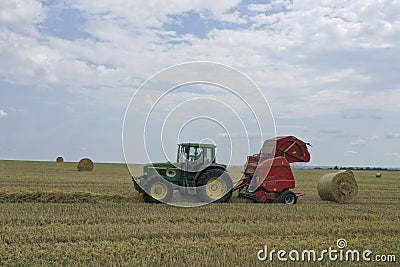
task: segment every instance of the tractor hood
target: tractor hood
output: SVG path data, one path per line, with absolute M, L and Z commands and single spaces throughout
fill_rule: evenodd
M 164 177 L 168 177 L 169 180 L 173 180 L 175 179 L 179 180 L 180 174 L 180 168 L 176 167 L 180 165 L 178 165 L 170 162 L 164 162 L 162 163 L 153 163 L 145 164 L 143 168 L 143 174 L 146 178 L 147 177 L 155 175 L 160 175 Z
M 161 175 L 165 175 L 168 170 L 175 170 L 180 169 L 175 166 L 179 166 L 179 165 L 169 162 L 162 162 L 158 163 L 149 163 L 144 165 L 143 170 L 143 174 L 147 176 L 148 175 L 153 175 L 157 174 Z

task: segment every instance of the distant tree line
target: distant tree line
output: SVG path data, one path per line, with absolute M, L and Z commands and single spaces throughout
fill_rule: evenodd
M 313 169 L 325 169 L 342 170 L 373 170 L 382 171 L 386 171 L 390 170 L 388 168 L 378 167 L 342 167 L 337 166 L 333 167 L 324 168 L 320 167 L 316 167 Z

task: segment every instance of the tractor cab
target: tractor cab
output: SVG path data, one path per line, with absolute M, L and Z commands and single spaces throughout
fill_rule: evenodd
M 177 162 L 185 171 L 193 172 L 197 172 L 208 167 L 211 164 L 215 163 L 216 159 L 215 154 L 216 146 L 212 144 L 187 143 L 182 143 L 178 145 Z

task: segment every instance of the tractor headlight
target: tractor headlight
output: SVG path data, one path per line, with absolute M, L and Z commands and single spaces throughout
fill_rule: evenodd
M 176 174 L 175 170 L 169 169 L 166 171 L 166 174 L 167 176 L 172 178 L 172 176 L 173 178 Z

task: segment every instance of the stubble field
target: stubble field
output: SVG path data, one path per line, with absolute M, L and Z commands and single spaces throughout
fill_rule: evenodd
M 380 266 L 397 265 L 400 261 L 400 171 L 382 172 L 383 178 L 376 178 L 374 171 L 354 171 L 359 187 L 359 196 L 354 203 L 344 205 L 320 201 L 316 188 L 318 180 L 328 170 L 294 170 L 297 186 L 295 191 L 305 193 L 295 205 L 271 204 L 255 204 L 239 198 L 235 193 L 229 204 L 213 204 L 195 208 L 183 208 L 143 203 L 141 196 L 133 190 L 129 172 L 124 164 L 96 164 L 93 172 L 77 172 L 75 163 L 0 161 L 0 265 L 13 266 L 19 265 L 36 266 L 40 265 L 119 266 L 273 266 L 280 264 L 275 253 L 273 262 L 257 260 L 257 252 L 267 246 L 269 250 L 314 250 L 318 253 L 330 247 L 337 249 L 336 242 L 340 237 L 348 241 L 346 249 L 372 251 L 371 260 L 376 255 L 396 255 L 396 263 L 379 263 Z M 290 260 L 284 265 L 365 266 L 375 266 L 377 262 L 359 262 L 331 261 L 327 257 L 321 262 L 304 261 L 296 262 Z M 241 169 L 230 169 L 232 177 L 239 178 Z M 137 165 L 137 174 L 141 173 L 141 166 Z

